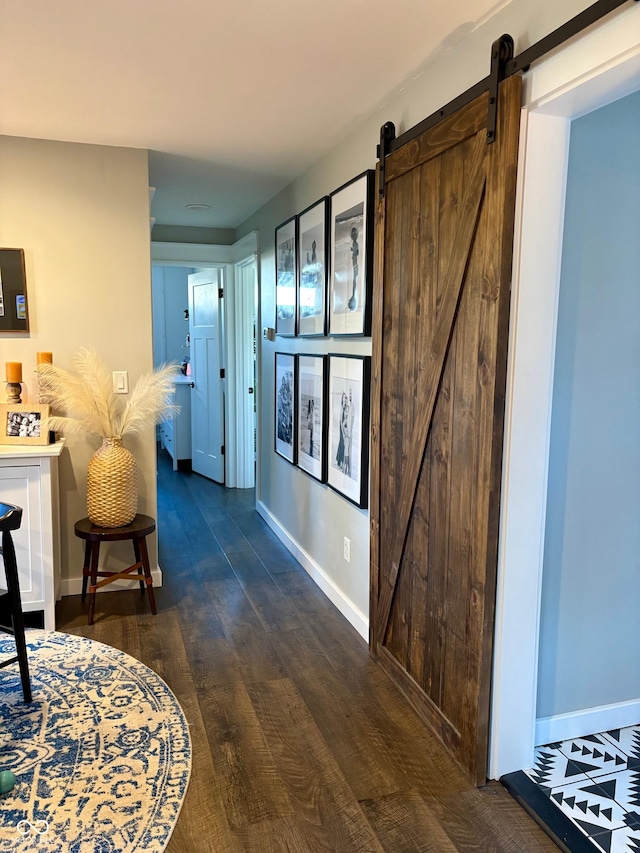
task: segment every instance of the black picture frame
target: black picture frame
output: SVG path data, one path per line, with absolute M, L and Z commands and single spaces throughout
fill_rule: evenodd
M 275 355 L 274 388 L 274 451 L 293 465 L 296 461 L 296 419 L 295 354 L 276 351 Z
M 330 194 L 330 216 L 331 268 L 328 305 L 328 333 L 332 336 L 371 336 L 373 256 L 373 230 L 375 175 L 374 170 L 367 170 Z
M 323 197 L 298 215 L 298 239 L 297 298 L 297 336 L 326 336 L 326 313 L 328 274 L 329 226 L 329 197 Z
M 280 336 L 294 336 L 296 332 L 296 325 L 297 307 L 296 303 L 297 285 L 297 215 L 284 222 L 275 229 L 276 297 L 276 334 Z
M 330 354 L 328 358 L 327 426 L 327 482 L 329 486 L 359 508 L 365 509 L 368 505 L 369 475 L 370 380 L 371 368 L 371 357 L 363 356 Z
M 297 421 L 297 466 L 319 482 L 326 483 L 326 416 L 327 356 L 320 354 L 298 354 L 296 358 L 296 399 Z
M 0 248 L 0 333 L 29 332 L 29 321 L 24 249 Z

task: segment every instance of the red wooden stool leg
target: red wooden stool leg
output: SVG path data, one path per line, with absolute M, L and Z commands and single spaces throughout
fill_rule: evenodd
M 133 545 L 136 563 L 140 563 L 142 565 L 141 555 L 139 546 L 138 542 L 138 538 L 133 537 Z M 142 579 L 139 582 L 141 593 L 144 597 L 145 587 L 145 583 Z
M 84 603 L 86 599 L 87 584 L 90 572 L 91 543 L 88 539 L 85 543 L 85 551 L 83 569 L 83 576 L 81 602 Z
M 138 536 L 136 540 L 138 547 L 140 556 L 144 571 L 146 585 L 152 614 L 156 615 L 157 611 L 148 554 L 145 536 Z
M 100 542 L 96 540 L 91 543 L 91 557 L 90 568 L 91 580 L 89 588 L 89 607 L 88 624 L 92 626 L 94 618 L 95 603 L 97 584 L 97 576 L 100 546 Z

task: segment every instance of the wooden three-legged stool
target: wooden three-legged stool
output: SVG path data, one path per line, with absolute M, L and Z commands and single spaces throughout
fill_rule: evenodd
M 88 624 L 93 624 L 96 593 L 97 589 L 119 579 L 138 580 L 143 594 L 146 585 L 152 615 L 157 613 L 146 540 L 146 536 L 155 530 L 156 524 L 154 519 L 145 515 L 137 514 L 131 523 L 123 527 L 111 528 L 97 527 L 87 517 L 76 522 L 74 529 L 77 537 L 86 540 L 83 573 L 82 602 L 86 600 L 87 583 L 90 578 Z M 121 541 L 131 539 L 136 562 L 124 570 L 117 572 L 98 570 L 100 543 L 105 542 Z M 98 582 L 98 577 L 104 578 Z

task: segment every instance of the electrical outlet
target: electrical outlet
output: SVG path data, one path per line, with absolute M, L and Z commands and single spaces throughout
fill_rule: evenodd
M 343 552 L 344 560 L 349 563 L 350 561 L 350 539 L 344 536 L 344 550 Z

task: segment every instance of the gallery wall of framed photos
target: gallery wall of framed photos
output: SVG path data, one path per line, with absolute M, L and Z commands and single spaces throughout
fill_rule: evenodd
M 275 352 L 274 413 L 275 452 L 317 481 L 327 485 L 356 506 L 366 509 L 368 500 L 370 357 L 336 352 L 336 342 L 330 343 L 330 339 L 371 337 L 373 251 L 374 171 L 368 169 L 275 228 L 276 286 L 276 336 L 294 339 L 295 352 Z M 301 345 L 308 338 L 325 339 L 323 352 L 306 353 Z

